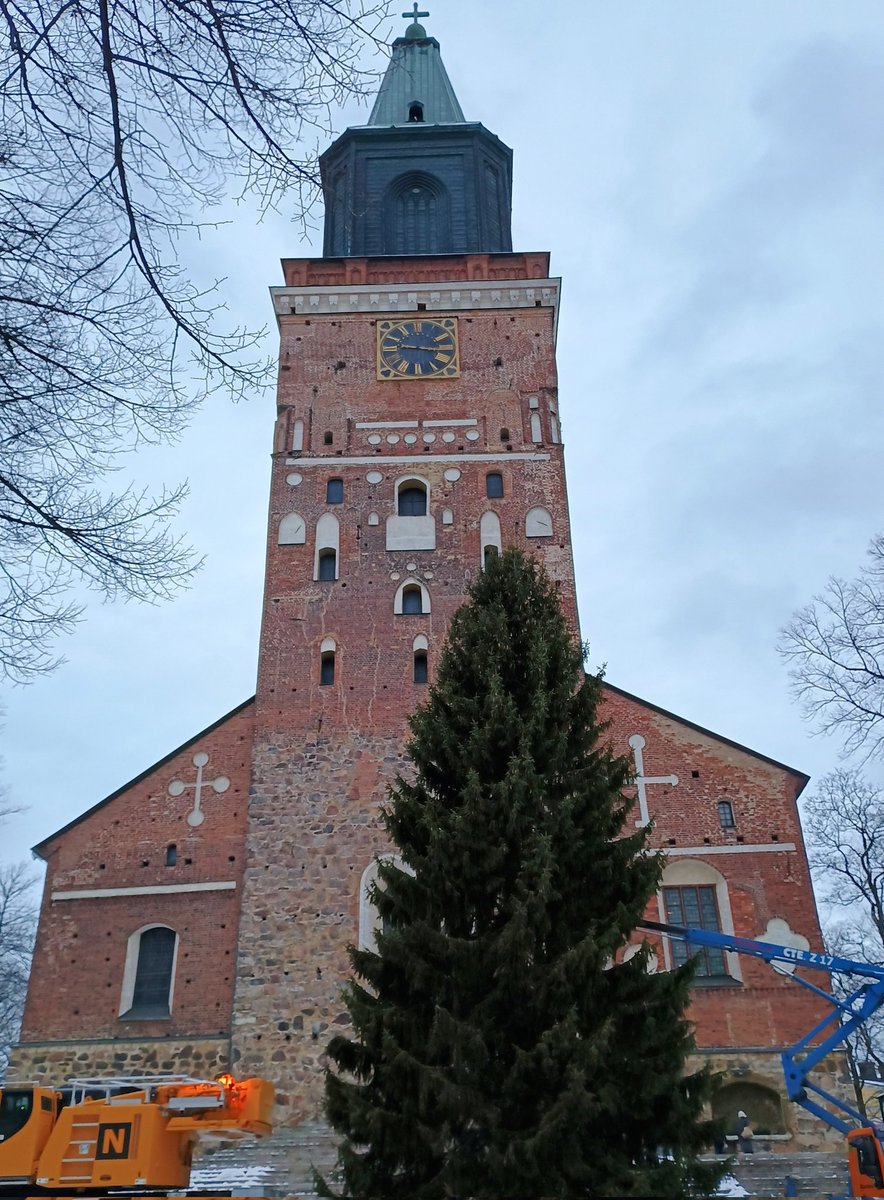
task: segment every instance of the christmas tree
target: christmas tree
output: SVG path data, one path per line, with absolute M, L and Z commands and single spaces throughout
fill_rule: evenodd
M 600 679 L 582 676 L 583 651 L 567 627 L 553 586 L 535 560 L 510 550 L 489 563 L 453 620 L 427 704 L 412 717 L 409 750 L 415 772 L 392 789 L 385 821 L 400 858 L 380 863 L 375 898 L 382 920 L 375 950 L 351 950 L 355 978 L 345 989 L 354 1035 L 334 1037 L 328 1048 L 327 1113 L 340 1136 L 343 1196 L 372 1199 L 457 1197 L 462 1200 L 608 1196 L 707 1195 L 720 1171 L 696 1156 L 712 1139 L 712 1126 L 701 1118 L 711 1082 L 705 1072 L 685 1072 L 693 1037 L 684 1016 L 692 968 L 649 974 L 647 947 L 622 962 L 622 955 L 660 881 L 661 858 L 647 849 L 647 830 L 624 832 L 631 801 L 622 794 L 631 781 L 629 761 L 611 753 L 599 713 Z

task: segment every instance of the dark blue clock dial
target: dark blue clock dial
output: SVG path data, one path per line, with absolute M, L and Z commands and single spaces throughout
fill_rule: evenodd
M 427 378 L 456 376 L 459 372 L 457 357 L 457 327 L 454 319 L 436 320 L 417 319 L 398 322 L 384 321 L 378 325 L 378 373 L 380 378 Z

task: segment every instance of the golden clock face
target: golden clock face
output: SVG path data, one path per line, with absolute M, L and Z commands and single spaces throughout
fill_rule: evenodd
M 377 379 L 456 378 L 460 373 L 457 318 L 430 319 L 382 320 L 377 323 Z

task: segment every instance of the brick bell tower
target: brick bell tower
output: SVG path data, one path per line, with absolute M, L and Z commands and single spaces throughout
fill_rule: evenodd
M 321 158 L 326 204 L 324 258 L 284 260 L 285 285 L 271 290 L 280 331 L 280 364 L 242 916 L 232 1029 L 233 1068 L 273 1077 L 290 1121 L 316 1116 L 322 1107 L 322 1049 L 334 1028 L 348 1024 L 339 989 L 348 972 L 347 944 L 371 942 L 375 919 L 366 893 L 376 855 L 391 852 L 378 816 L 392 778 L 404 767 L 407 716 L 425 697 L 449 621 L 488 556 L 511 544 L 538 554 L 561 588 L 564 609 L 577 621 L 556 384 L 555 339 L 559 281 L 549 278 L 549 255 L 511 252 L 511 151 L 482 125 L 465 120 L 443 66 L 437 41 L 425 33 L 416 4 L 413 22 L 397 41 L 367 127 L 349 128 Z

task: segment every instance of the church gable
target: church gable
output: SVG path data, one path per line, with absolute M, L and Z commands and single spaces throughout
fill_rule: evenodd
M 23 1042 L 52 1038 L 195 1035 L 229 1029 L 243 864 L 254 706 L 250 699 L 34 849 L 48 863 L 38 941 L 22 1034 Z M 64 1003 L 60 1003 L 54 980 L 65 978 Z

